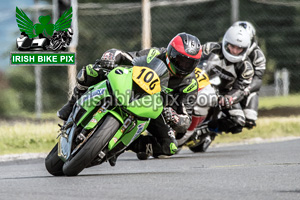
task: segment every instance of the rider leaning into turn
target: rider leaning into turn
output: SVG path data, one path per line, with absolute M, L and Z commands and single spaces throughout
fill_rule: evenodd
M 156 120 L 151 120 L 147 130 L 151 134 L 146 136 L 142 135 L 129 146 L 129 150 L 132 150 L 146 159 L 148 156 L 171 155 L 175 154 L 177 150 L 177 143 L 174 134 L 175 131 L 185 131 L 189 126 L 191 122 L 190 113 L 196 100 L 198 84 L 195 77 L 194 70 L 199 63 L 202 52 L 201 44 L 198 38 L 192 35 L 185 33 L 178 33 L 170 42 L 167 48 L 156 48 L 148 49 L 132 52 L 126 52 L 115 49 L 111 49 L 105 52 L 102 56 L 94 65 L 90 64 L 84 67 L 77 75 L 77 83 L 72 96 L 68 103 L 61 108 L 57 113 L 61 119 L 66 120 L 71 112 L 73 106 L 78 98 L 87 90 L 89 86 L 93 85 L 105 79 L 105 74 L 103 70 L 112 69 L 117 65 L 131 65 L 134 58 L 147 55 L 156 57 L 160 59 L 167 65 L 170 75 L 168 87 L 172 90 L 171 94 L 173 98 L 165 98 L 165 102 L 166 107 L 161 115 Z M 114 165 L 115 161 L 109 163 Z
M 251 41 L 251 45 L 248 52 L 248 56 L 251 61 L 252 64 L 254 69 L 254 75 L 252 80 L 250 84 L 244 91 L 245 97 L 241 102 L 241 103 L 246 119 L 245 127 L 250 129 L 257 125 L 256 124 L 255 121 L 257 120 L 258 112 L 259 95 L 258 93 L 260 88 L 262 84 L 262 78 L 264 74 L 266 67 L 266 60 L 264 54 L 260 48 L 257 43 L 256 35 L 256 31 L 254 27 L 250 22 L 244 21 L 237 21 L 231 26 L 240 26 L 246 29 L 246 30 L 250 36 Z
M 246 88 L 248 88 L 252 80 L 254 72 L 253 67 L 247 53 L 250 47 L 250 36 L 244 28 L 240 26 L 231 26 L 226 32 L 221 43 L 213 42 L 209 42 L 203 45 L 203 50 L 204 56 L 208 56 L 208 62 L 214 62 L 214 65 L 206 65 L 212 67 L 204 68 L 210 78 L 218 75 L 222 82 L 218 87 L 220 97 L 219 98 L 219 104 L 223 112 L 227 114 L 230 117 L 210 121 L 208 124 L 208 129 L 218 132 L 226 132 L 239 133 L 245 125 L 245 116 L 239 101 L 243 100 L 245 94 L 244 92 Z

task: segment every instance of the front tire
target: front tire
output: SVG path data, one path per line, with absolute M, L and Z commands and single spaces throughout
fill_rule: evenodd
M 88 140 L 74 157 L 71 157 L 68 161 L 67 160 L 63 166 L 63 173 L 68 176 L 76 176 L 93 161 L 98 155 L 100 151 L 104 149 L 107 144 L 112 138 L 115 134 L 119 128 L 121 124 L 120 123 L 116 118 L 109 114 L 108 114 L 103 123 L 97 129 L 95 132 Z
M 63 171 L 63 167 L 64 163 L 58 156 L 58 144 L 56 144 L 49 154 L 47 156 L 45 160 L 45 166 L 48 172 L 54 176 L 62 176 L 64 175 Z

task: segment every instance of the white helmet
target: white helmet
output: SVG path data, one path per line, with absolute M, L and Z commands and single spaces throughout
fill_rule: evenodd
M 246 30 L 250 36 L 251 42 L 253 39 L 256 35 L 256 31 L 254 27 L 250 22 L 246 21 L 239 21 L 235 22 L 232 26 L 240 26 L 246 29 Z
M 250 37 L 246 30 L 243 28 L 239 26 L 231 26 L 226 32 L 223 38 L 222 45 L 222 51 L 224 55 L 227 60 L 233 63 L 236 63 L 245 60 L 245 59 L 247 56 L 247 52 L 250 46 Z M 243 48 L 243 50 L 239 55 L 235 56 L 236 55 L 231 54 L 228 48 L 228 44 L 229 44 Z

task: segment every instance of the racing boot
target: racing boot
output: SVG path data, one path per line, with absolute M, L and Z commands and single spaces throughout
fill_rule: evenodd
M 87 91 L 87 88 L 79 89 L 77 84 L 73 91 L 73 95 L 72 95 L 70 100 L 58 111 L 57 112 L 57 116 L 61 119 L 65 121 L 67 120 L 72 111 L 73 107 L 77 100 L 78 99 Z
M 256 122 L 255 121 L 250 119 L 246 119 L 245 127 L 250 130 L 250 129 L 254 129 L 252 128 L 256 127 Z
M 137 153 L 137 158 L 140 160 L 147 160 L 151 155 L 152 157 L 153 153 L 152 145 L 153 144 L 150 143 L 146 144 L 146 148 L 145 151 L 141 151 Z
M 155 158 L 168 158 L 173 155 L 177 153 L 178 149 L 177 144 L 177 142 L 175 138 L 161 138 L 157 140 L 157 139 L 152 136 L 153 137 L 150 137 L 151 140 L 147 143 L 143 143 L 137 154 L 138 159 L 142 160 L 146 160 L 147 159 L 151 156 Z
M 130 150 L 136 153 L 138 159 L 141 160 L 146 160 L 151 156 L 153 155 L 152 142 L 152 136 L 147 136 L 141 135 L 141 136 L 131 144 L 130 145 L 128 148 L 128 150 Z
M 212 139 L 210 135 L 206 136 L 203 140 L 203 150 L 202 148 L 203 152 L 207 152 L 206 151 L 212 142 Z
M 58 112 L 57 110 L 57 116 L 61 119 L 65 121 L 67 120 L 69 116 L 72 111 L 74 105 L 77 99 L 76 98 L 73 94 L 71 98 Z

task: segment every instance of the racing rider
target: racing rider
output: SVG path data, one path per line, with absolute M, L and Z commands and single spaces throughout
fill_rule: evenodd
M 156 119 L 151 121 L 147 129 L 150 134 L 146 136 L 142 135 L 129 146 L 129 150 L 135 151 L 140 159 L 145 159 L 151 155 L 155 157 L 161 155 L 172 155 L 176 153 L 177 149 L 177 143 L 174 135 L 175 131 L 184 131 L 189 127 L 191 120 L 189 113 L 192 111 L 192 107 L 196 99 L 198 87 L 194 72 L 195 67 L 198 65 L 202 52 L 201 44 L 198 38 L 188 33 L 179 33 L 172 39 L 166 48 L 154 48 L 131 52 L 126 52 L 115 49 L 111 49 L 105 52 L 100 59 L 98 59 L 94 65 L 90 64 L 84 67 L 77 75 L 77 83 L 72 96 L 68 103 L 61 108 L 57 113 L 61 119 L 66 120 L 71 112 L 74 104 L 79 97 L 87 90 L 89 86 L 93 85 L 106 78 L 103 69 L 112 69 L 117 65 L 131 65 L 134 58 L 147 55 L 156 57 L 162 60 L 167 65 L 170 75 L 168 87 L 170 89 L 172 98 L 165 98 L 165 108 L 162 114 Z M 115 165 L 116 158 L 110 160 L 110 165 Z
M 262 84 L 262 80 L 266 67 L 266 59 L 263 52 L 262 51 L 258 45 L 256 37 L 256 31 L 254 27 L 250 22 L 246 21 L 237 21 L 231 26 L 239 26 L 243 27 L 247 31 L 250 36 L 251 41 L 251 45 L 249 49 L 248 54 L 254 69 L 254 75 L 250 85 L 249 86 L 245 88 L 244 93 L 245 97 L 241 103 L 246 119 L 245 127 L 249 129 L 251 129 L 256 126 L 255 120 L 256 121 L 257 120 L 258 112 L 259 95 L 258 93 L 260 88 Z
M 218 86 L 219 94 L 219 105 L 223 111 L 228 117 L 212 120 L 208 123 L 208 127 L 204 126 L 203 128 L 205 132 L 213 130 L 215 132 L 226 132 L 239 133 L 245 125 L 245 116 L 239 101 L 243 100 L 245 93 L 245 89 L 248 88 L 252 80 L 254 72 L 252 65 L 247 53 L 250 47 L 250 36 L 244 28 L 240 26 L 231 26 L 226 32 L 221 43 L 213 42 L 209 42 L 203 45 L 203 51 L 204 55 L 210 64 L 203 68 L 211 78 L 218 75 L 221 80 L 221 84 Z

